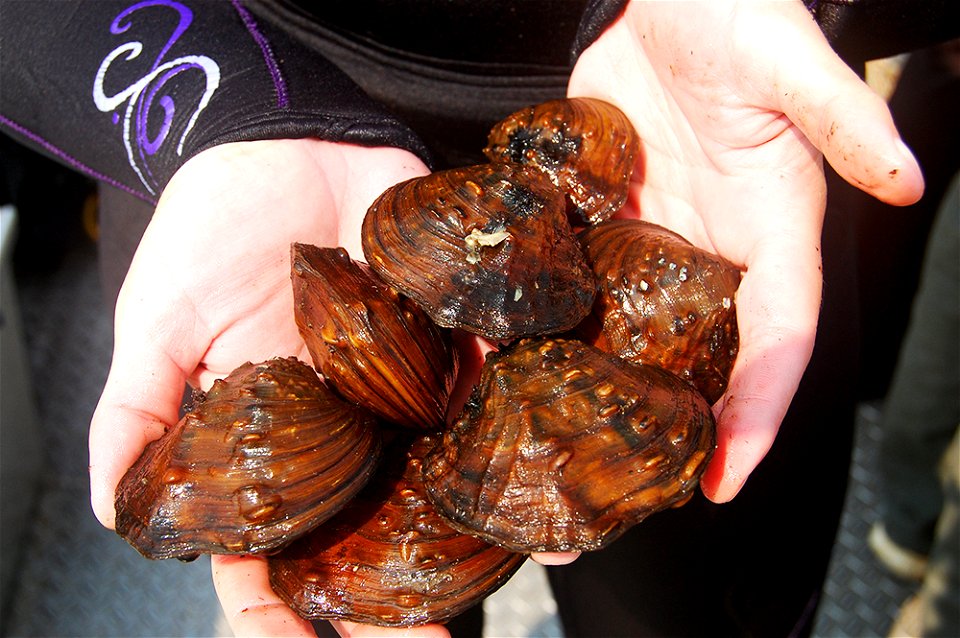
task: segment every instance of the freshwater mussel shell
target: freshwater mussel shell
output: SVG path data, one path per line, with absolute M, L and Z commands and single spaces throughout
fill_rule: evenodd
M 579 237 L 598 280 L 598 291 L 593 314 L 602 332 L 595 345 L 636 363 L 657 365 L 676 374 L 693 385 L 713 404 L 724 394 L 739 345 L 735 298 L 741 277 L 739 269 L 720 257 L 698 248 L 676 233 L 653 223 L 632 219 L 615 219 L 584 230 Z
M 421 466 L 423 455 L 437 442 L 434 436 L 426 435 L 415 438 L 401 437 L 387 445 L 382 466 L 371 483 L 340 514 L 268 559 L 272 589 L 302 617 L 336 619 L 386 626 L 406 626 L 445 621 L 475 605 L 506 582 L 527 558 L 452 529 L 427 499 L 422 485 Z
M 268 552 L 296 538 L 335 513 L 360 490 L 372 474 L 380 453 L 380 431 L 371 415 L 333 395 L 310 367 L 294 358 L 275 359 L 259 364 L 245 363 L 214 385 L 204 396 L 198 394 L 190 411 L 158 440 L 151 442 L 120 482 L 116 495 L 116 531 L 147 558 L 191 558 L 203 553 L 240 554 Z
M 437 326 L 417 305 L 388 286 L 362 262 L 352 260 L 343 248 L 322 248 L 306 244 L 294 244 L 291 249 L 295 320 L 316 368 L 322 373 L 328 384 L 346 399 L 369 409 L 389 422 L 416 429 L 436 430 L 443 427 L 448 399 L 455 380 L 457 361 L 450 332 Z
M 575 340 L 538 338 L 523 340 L 486 358 L 480 381 L 458 420 L 443 434 L 442 443 L 424 459 L 424 479 L 428 495 L 454 526 L 515 552 L 599 550 L 648 515 L 689 500 L 715 448 L 715 427 L 710 407 L 693 388 L 670 373 L 651 366 L 638 366 Z
M 595 281 L 568 220 L 562 194 L 537 170 L 517 165 L 487 164 L 442 171 L 403 182 L 386 190 L 367 211 L 361 231 L 365 260 L 387 283 L 418 303 L 437 325 L 465 330 L 492 340 L 509 340 L 516 337 L 561 332 L 572 328 L 589 313 L 595 295 Z
M 517 163 L 536 167 L 544 172 L 567 196 L 574 210 L 585 222 L 596 223 L 608 219 L 622 207 L 627 199 L 631 177 L 639 151 L 639 137 L 626 115 L 610 103 L 592 98 L 567 98 L 534 105 L 513 113 L 495 126 L 490 132 L 484 153 L 492 161 Z

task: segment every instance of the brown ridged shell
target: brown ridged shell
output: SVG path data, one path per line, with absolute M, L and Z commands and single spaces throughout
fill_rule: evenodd
M 638 366 L 575 340 L 526 339 L 503 351 L 488 355 L 479 383 L 459 419 L 443 436 L 442 443 L 424 461 L 424 479 L 429 496 L 453 525 L 513 551 L 567 551 L 600 549 L 647 515 L 685 501 L 693 492 L 715 446 L 714 422 L 709 406 L 693 388 L 671 374 L 651 366 Z
M 414 440 L 398 439 L 386 448 L 384 463 L 371 484 L 338 515 L 303 538 L 268 559 L 271 584 L 280 597 L 305 618 L 339 619 L 385 626 L 403 626 L 441 622 L 468 609 L 501 586 L 520 566 L 526 558 L 451 529 L 424 495 L 421 473 L 422 455 L 435 444 L 436 439 L 426 436 Z
M 390 285 L 417 302 L 439 326 L 458 328 L 495 340 L 507 340 L 520 336 L 561 332 L 571 328 L 590 312 L 596 284 L 566 217 L 563 197 L 538 170 L 520 166 L 489 164 L 438 172 L 393 186 L 383 193 L 368 210 L 362 228 L 363 249 L 368 264 Z
M 116 531 L 148 558 L 190 558 L 202 553 L 236 554 L 265 552 L 283 545 L 334 514 L 359 491 L 373 473 L 380 449 L 380 436 L 372 415 L 337 398 L 307 365 L 292 358 L 242 365 L 197 399 L 191 410 L 159 439 L 149 444 L 120 482 L 116 496 Z
M 382 282 L 365 264 L 352 260 L 344 249 L 323 248 L 295 243 L 292 247 L 292 276 L 294 291 L 294 317 L 315 365 L 333 389 L 349 400 L 363 406 L 390 422 L 417 429 L 439 429 L 443 427 L 447 403 L 456 375 L 456 358 L 450 333 L 436 326 L 418 306 Z
M 612 220 L 581 232 L 580 238 L 598 281 L 598 290 L 594 313 L 602 326 L 603 338 L 597 345 L 636 363 L 654 364 L 670 371 L 693 384 L 712 404 L 723 395 L 739 346 L 735 299 L 741 276 L 737 268 L 719 257 L 696 247 L 679 235 L 660 226 L 639 220 Z
M 594 98 L 567 98 L 531 106 L 510 115 L 492 129 L 484 152 L 491 161 L 517 163 L 536 167 L 548 175 L 552 182 L 566 194 L 577 213 L 587 222 L 596 223 L 609 218 L 624 205 L 639 149 L 639 137 L 626 115 L 612 104 Z

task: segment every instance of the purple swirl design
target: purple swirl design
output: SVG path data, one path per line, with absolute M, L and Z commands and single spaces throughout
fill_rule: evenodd
M 183 130 L 175 148 L 176 155 L 182 155 L 184 143 L 199 116 L 219 86 L 220 70 L 216 62 L 207 56 L 190 55 L 168 60 L 169 52 L 193 22 L 193 12 L 183 4 L 172 0 L 144 0 L 125 9 L 111 23 L 110 32 L 115 35 L 127 34 L 144 9 L 155 8 L 171 10 L 178 15 L 176 24 L 154 58 L 147 73 L 116 94 L 107 96 L 104 89 L 105 77 L 116 65 L 139 58 L 144 50 L 144 43 L 134 40 L 123 43 L 108 54 L 98 70 L 94 83 L 93 98 L 98 109 L 105 113 L 112 113 L 113 121 L 122 127 L 124 145 L 127 152 L 128 162 L 150 194 L 155 194 L 159 183 L 150 167 L 150 160 L 167 145 L 170 134 L 176 127 Z M 194 76 L 201 82 L 202 92 L 196 103 L 179 110 L 174 98 L 173 81 L 193 81 Z M 148 131 L 152 129 L 157 132 L 152 137 Z
M 170 49 L 191 24 L 193 19 L 193 13 L 191 9 L 181 3 L 168 0 L 145 0 L 123 10 L 114 20 L 110 27 L 110 32 L 116 35 L 124 34 L 131 26 L 129 19 L 132 14 L 144 8 L 157 6 L 171 8 L 180 14 L 180 20 L 166 44 L 160 51 L 153 65 L 153 69 L 157 68 Z

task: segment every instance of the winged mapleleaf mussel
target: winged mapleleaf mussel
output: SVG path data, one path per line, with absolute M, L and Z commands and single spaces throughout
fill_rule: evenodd
M 260 553 L 276 549 L 311 529 L 343 507 L 371 477 L 380 451 L 380 434 L 372 416 L 334 396 L 310 367 L 292 358 L 242 365 L 203 394 L 180 421 L 147 447 L 121 480 L 116 495 L 116 531 L 147 558 L 190 558 L 202 553 L 235 554 Z
M 584 230 L 579 237 L 598 280 L 598 289 L 594 313 L 603 333 L 595 344 L 633 362 L 656 365 L 672 372 L 691 383 L 712 403 L 723 395 L 739 346 L 735 299 L 741 271 L 725 260 L 698 248 L 676 233 L 655 224 L 639 220 L 615 219 Z
M 436 444 L 434 436 L 426 435 L 415 438 L 399 437 L 386 447 L 383 463 L 372 483 L 330 521 L 268 559 L 271 585 L 278 595 L 306 619 L 327 618 L 390 626 L 406 626 L 447 620 L 474 605 L 505 583 L 527 558 L 452 529 L 427 498 L 422 483 L 421 466 L 423 455 Z
M 437 430 L 443 428 L 448 398 L 455 380 L 457 362 L 450 333 L 434 324 L 420 308 L 388 286 L 364 264 L 351 259 L 344 249 L 321 248 L 305 244 L 294 244 L 291 253 L 295 319 L 315 366 L 333 388 L 350 401 L 369 409 L 389 422 L 417 429 Z
M 575 340 L 528 338 L 487 357 L 480 380 L 459 419 L 444 433 L 442 443 L 424 460 L 424 479 L 429 497 L 455 527 L 513 551 L 530 552 L 599 550 L 649 514 L 685 501 L 694 491 L 716 444 L 712 410 L 699 393 L 672 374 L 652 366 L 638 366 Z
M 589 313 L 595 294 L 595 281 L 567 218 L 562 194 L 537 170 L 517 165 L 487 164 L 437 172 L 389 187 L 368 210 L 362 226 L 362 245 L 367 262 L 387 283 L 419 304 L 438 325 L 465 330 L 492 340 L 508 340 L 523 336 L 553 333 L 571 329 Z
M 511 162 L 534 167 L 544 172 L 556 187 L 565 193 L 573 209 L 585 222 L 596 223 L 608 219 L 626 203 L 631 178 L 639 152 L 639 137 L 625 114 L 610 103 L 592 98 L 568 98 L 542 103 L 519 110 L 498 123 L 489 133 L 485 154 L 493 162 Z

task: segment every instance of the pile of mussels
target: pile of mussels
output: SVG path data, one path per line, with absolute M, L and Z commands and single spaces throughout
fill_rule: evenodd
M 509 579 L 530 552 L 599 550 L 649 514 L 684 503 L 692 495 L 716 444 L 710 404 L 722 395 L 738 346 L 734 299 L 741 275 L 736 268 L 665 229 L 639 220 L 612 219 L 625 202 L 640 141 L 626 117 L 612 105 L 591 98 L 552 101 L 517 112 L 493 128 L 485 152 L 491 163 L 434 173 L 389 187 L 368 210 L 361 232 L 366 263 L 352 260 L 344 250 L 292 245 L 294 316 L 311 355 L 313 367 L 292 358 L 244 364 L 195 399 L 185 417 L 147 448 L 117 488 L 117 532 L 146 557 L 190 559 L 202 553 L 267 554 L 272 587 L 305 618 L 335 618 L 382 625 L 411 625 L 446 620 L 477 603 Z M 447 404 L 459 369 L 451 329 L 468 331 L 495 343 L 469 399 L 448 427 Z

